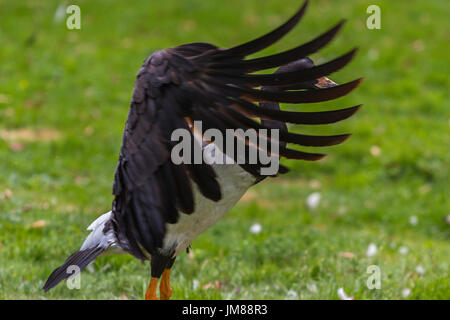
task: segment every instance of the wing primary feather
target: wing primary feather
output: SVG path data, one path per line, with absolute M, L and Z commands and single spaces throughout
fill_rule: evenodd
M 327 111 L 311 112 L 284 111 L 280 110 L 269 109 L 263 106 L 257 106 L 252 103 L 242 99 L 232 99 L 236 102 L 231 107 L 244 114 L 249 114 L 249 116 L 272 120 L 282 121 L 288 123 L 308 125 L 318 125 L 334 123 L 341 121 L 350 117 L 360 109 L 363 105 L 358 105 L 353 107 L 336 110 Z
M 246 56 L 259 51 L 271 45 L 280 39 L 295 27 L 302 17 L 305 12 L 308 5 L 308 0 L 307 0 L 293 16 L 289 20 L 279 27 L 272 31 L 258 38 L 248 42 L 231 48 L 220 52 L 219 56 Z
M 230 72 L 212 69 L 209 69 L 208 75 L 214 78 L 218 78 L 224 81 L 232 81 L 249 85 L 254 87 L 265 86 L 274 86 L 282 88 L 284 86 L 298 84 L 307 81 L 317 79 L 321 77 L 326 76 L 339 70 L 348 64 L 352 59 L 357 51 L 356 48 L 349 52 L 329 62 L 311 68 L 288 72 L 284 72 L 269 74 L 248 74 L 240 75 L 237 73 L 232 71 Z M 208 76 L 206 80 L 210 80 Z
M 283 156 L 288 159 L 304 160 L 309 161 L 316 161 L 321 159 L 326 156 L 324 155 L 326 154 L 313 153 L 309 153 L 296 150 L 287 148 L 280 147 L 280 155 Z
M 244 70 L 247 72 L 253 72 L 280 66 L 305 57 L 319 50 L 330 42 L 341 28 L 345 22 L 345 20 L 343 20 L 323 34 L 312 40 L 295 48 L 276 54 L 264 57 L 246 60 L 242 60 L 238 62 L 233 61 L 233 66 L 226 62 L 211 63 L 210 68 L 239 68 Z
M 225 95 L 228 92 L 235 95 L 239 95 L 243 98 L 251 101 L 266 102 L 293 103 L 310 103 L 321 102 L 336 99 L 345 95 L 352 91 L 364 80 L 361 78 L 350 82 L 332 87 L 323 89 L 298 91 L 271 91 L 257 90 L 249 88 L 234 86 L 215 81 L 210 81 L 214 86 L 218 87 L 218 91 L 222 90 Z
M 343 142 L 349 138 L 350 134 L 345 134 L 326 136 L 319 136 L 299 134 L 288 132 L 289 131 L 279 130 L 279 136 L 280 142 L 293 143 L 302 146 L 313 146 L 317 147 L 337 145 Z M 222 114 L 222 118 L 226 119 L 225 114 L 223 113 L 229 113 L 229 116 L 238 123 L 233 125 L 236 129 L 238 127 L 246 130 L 250 128 L 257 130 L 262 129 L 266 129 L 268 130 L 273 129 L 265 125 L 248 118 L 232 109 L 226 109 Z M 228 119 L 227 124 L 231 126 L 234 123 Z

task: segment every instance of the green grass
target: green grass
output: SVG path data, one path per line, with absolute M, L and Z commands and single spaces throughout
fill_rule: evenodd
M 222 220 L 193 243 L 193 256 L 181 255 L 175 265 L 172 278 L 175 299 L 284 299 L 294 291 L 299 299 L 337 299 L 338 287 L 356 299 L 403 299 L 402 290 L 411 289 L 408 299 L 449 299 L 450 226 L 447 220 L 450 213 L 449 186 L 449 65 L 448 53 L 450 4 L 445 1 L 321 1 L 312 1 L 303 22 L 284 39 L 264 53 L 274 53 L 315 37 L 344 17 L 349 20 L 334 42 L 312 58 L 322 61 L 338 56 L 355 46 L 360 46 L 360 52 L 349 66 L 331 77 L 339 83 L 363 76 L 367 79 L 360 88 L 347 97 L 320 106 L 344 107 L 364 103 L 365 107 L 353 119 L 328 127 L 300 128 L 303 132 L 336 133 L 353 132 L 353 137 L 342 146 L 324 149 L 330 156 L 318 163 L 285 162 L 293 171 L 287 176 L 267 180 L 257 186 Z M 81 7 L 82 29 L 70 31 L 65 28 L 65 21 L 55 22 L 54 15 L 60 1 L 0 1 L 0 157 L 0 299 L 141 299 L 149 278 L 149 266 L 129 256 L 100 257 L 82 276 L 81 290 L 68 290 L 64 283 L 45 295 L 41 289 L 49 273 L 80 245 L 87 233 L 85 229 L 98 215 L 109 210 L 112 199 L 111 186 L 135 75 L 142 61 L 154 50 L 196 41 L 211 42 L 226 48 L 267 32 L 291 15 L 301 2 L 292 0 L 164 1 L 73 1 Z M 371 4 L 381 5 L 382 30 L 368 30 L 365 25 L 366 9 Z M 382 290 L 369 290 L 366 286 L 369 265 L 379 265 L 382 278 Z M 320 192 L 322 199 L 316 211 L 307 210 L 304 199 L 313 192 Z M 369 259 L 365 253 L 370 243 L 376 244 L 379 252 Z M 251 234 L 248 229 L 256 221 L 263 226 L 260 234 Z M 45 220 L 44 227 L 32 227 L 39 220 Z M 47 136 L 35 134 L 37 129 L 46 130 Z M 419 222 L 413 226 L 409 221 L 413 215 Z M 342 252 L 353 252 L 353 258 L 344 257 Z M 401 247 L 409 248 L 407 254 L 398 253 Z M 419 265 L 426 271 L 422 274 L 416 271 Z M 301 111 L 302 106 L 288 106 Z

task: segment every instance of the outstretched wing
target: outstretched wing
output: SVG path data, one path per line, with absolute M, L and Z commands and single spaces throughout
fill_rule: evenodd
M 359 107 L 322 112 L 288 112 L 255 105 L 254 102 L 273 103 L 311 103 L 335 99 L 348 93 L 360 83 L 360 79 L 329 88 L 317 90 L 294 90 L 303 82 L 320 78 L 338 70 L 347 64 L 353 57 L 355 50 L 327 63 L 303 70 L 268 74 L 251 74 L 256 71 L 281 66 L 305 57 L 317 51 L 331 41 L 341 27 L 342 22 L 311 41 L 288 51 L 260 58 L 246 60 L 245 57 L 269 46 L 281 38 L 297 24 L 306 9 L 306 2 L 295 15 L 279 28 L 257 39 L 230 49 L 222 49 L 206 43 L 194 43 L 155 52 L 144 62 L 138 73 L 125 130 L 114 182 L 113 192 L 115 197 L 113 208 L 116 232 L 128 241 L 131 253 L 142 260 L 162 245 L 166 223 L 176 223 L 179 211 L 192 214 L 195 205 L 193 199 L 193 181 L 205 197 L 217 202 L 222 196 L 214 170 L 207 164 L 186 164 L 175 165 L 171 160 L 170 155 L 175 142 L 171 141 L 171 134 L 176 129 L 183 128 L 190 132 L 189 122 L 202 121 L 203 129 L 215 128 L 224 133 L 226 129 L 259 129 L 268 127 L 252 118 L 258 118 L 300 124 L 322 124 L 335 122 L 351 116 Z M 300 135 L 281 130 L 279 156 L 292 159 L 315 160 L 322 158 L 323 154 L 304 152 L 286 147 L 286 142 L 304 146 L 325 146 L 337 144 L 345 140 L 349 135 L 323 136 Z M 257 164 L 243 164 L 243 168 L 258 178 L 261 166 Z M 200 146 L 193 142 L 194 153 L 201 152 Z M 260 87 L 272 87 L 278 90 L 261 90 Z M 280 166 L 280 174 L 288 170 Z

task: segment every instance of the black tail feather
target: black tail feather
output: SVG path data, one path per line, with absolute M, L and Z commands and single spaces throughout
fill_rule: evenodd
M 68 257 L 64 264 L 53 271 L 44 285 L 43 290 L 46 292 L 56 286 L 61 281 L 70 277 L 75 274 L 69 270 L 70 266 L 77 266 L 81 271 L 101 253 L 106 249 L 98 246 L 93 248 L 82 250 L 78 250 Z

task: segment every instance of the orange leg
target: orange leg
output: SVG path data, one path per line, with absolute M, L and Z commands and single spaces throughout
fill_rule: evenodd
M 170 274 L 171 270 L 169 269 L 165 269 L 162 275 L 160 286 L 160 296 L 161 300 L 169 300 L 172 294 L 172 289 L 170 285 Z
M 154 277 L 151 277 L 151 278 L 147 291 L 145 295 L 145 300 L 158 300 L 158 298 L 156 294 L 157 287 L 159 279 Z

